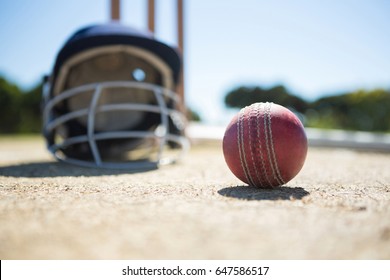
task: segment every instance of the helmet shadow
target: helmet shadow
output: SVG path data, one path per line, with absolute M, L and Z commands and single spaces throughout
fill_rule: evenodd
M 74 177 L 83 176 L 87 176 L 87 177 L 124 174 L 129 174 L 145 172 L 155 170 L 158 168 L 140 169 L 135 170 L 115 169 L 96 168 L 86 167 L 82 167 L 60 162 L 36 162 L 34 163 L 28 163 L 5 166 L 0 166 L 0 176 L 17 177 L 37 178 L 54 177 L 70 176 Z

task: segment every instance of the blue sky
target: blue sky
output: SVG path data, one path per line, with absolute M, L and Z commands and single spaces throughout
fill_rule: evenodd
M 223 98 L 229 90 L 239 85 L 250 85 L 271 86 L 281 83 L 294 93 L 308 99 L 360 88 L 390 87 L 390 0 L 330 0 L 326 1 L 300 0 L 185 0 L 186 15 L 185 38 L 185 79 L 186 103 L 200 113 L 205 121 L 216 124 L 229 122 L 231 112 L 224 108 Z M 25 88 L 33 86 L 52 68 L 55 56 L 66 39 L 76 30 L 87 24 L 109 21 L 109 0 L 1 0 L 0 5 L 0 73 Z M 169 44 L 176 44 L 174 8 L 175 0 L 157 0 L 156 37 Z M 146 0 L 122 0 L 122 22 L 141 29 L 146 29 Z

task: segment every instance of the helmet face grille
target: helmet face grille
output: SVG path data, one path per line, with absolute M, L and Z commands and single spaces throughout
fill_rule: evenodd
M 176 104 L 179 100 L 174 92 L 156 85 L 137 82 L 117 81 L 91 84 L 78 87 L 63 92 L 48 102 L 45 107 L 44 116 L 44 133 L 47 137 L 49 150 L 60 160 L 87 166 L 115 168 L 149 168 L 164 163 L 175 161 L 188 147 L 188 142 L 184 136 L 183 128 L 176 126 L 177 121 L 171 121 L 180 117 L 185 122 L 184 116 L 173 107 L 166 104 Z M 181 150 L 173 157 L 163 157 L 169 143 L 173 143 Z M 65 107 L 72 109 L 64 113 Z

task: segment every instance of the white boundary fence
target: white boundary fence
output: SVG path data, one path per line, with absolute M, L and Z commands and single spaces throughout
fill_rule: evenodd
M 374 133 L 357 131 L 329 130 L 310 128 L 305 128 L 308 140 L 310 146 L 323 147 L 348 148 L 368 150 L 385 151 L 390 153 L 390 133 Z M 222 126 L 216 126 L 193 122 L 189 124 L 187 131 L 188 137 L 194 141 L 218 140 L 222 140 L 226 128 Z

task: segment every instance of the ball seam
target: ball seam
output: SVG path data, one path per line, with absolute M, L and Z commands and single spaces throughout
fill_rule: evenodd
M 256 128 L 257 128 L 257 110 L 250 110 L 248 129 L 249 129 L 249 144 L 251 157 L 252 163 L 252 169 L 254 169 L 256 177 L 256 180 L 252 179 L 252 180 L 255 184 L 253 185 L 260 185 L 262 188 L 262 181 L 259 174 L 257 166 L 257 160 L 255 160 L 255 158 L 254 154 L 259 155 L 258 154 L 258 150 L 257 145 L 253 149 L 253 143 L 253 142 L 256 143 L 256 139 L 257 135 L 253 135 L 253 127 L 252 122 L 254 119 Z M 256 113 L 253 115 L 253 111 Z M 253 150 L 254 149 L 256 153 L 253 152 Z
M 268 175 L 267 174 L 266 165 L 264 159 L 261 136 L 260 122 L 259 121 L 261 118 L 261 113 L 262 103 L 258 103 L 256 106 L 256 124 L 257 132 L 258 146 L 256 146 L 258 150 L 260 156 L 260 160 L 262 168 L 261 185 L 263 187 Z
M 266 114 L 265 118 L 267 119 L 266 124 L 267 122 L 267 127 L 269 135 L 267 141 L 267 149 L 270 162 L 273 173 L 273 176 L 276 180 L 279 185 L 281 185 L 285 184 L 285 183 L 280 173 L 277 160 L 274 146 L 274 142 L 272 132 L 272 120 L 271 109 L 272 103 L 267 103 Z
M 244 127 L 243 120 L 244 112 L 246 108 L 241 109 L 241 110 L 239 114 L 237 128 L 237 141 L 239 152 L 241 166 L 243 170 L 248 183 L 252 185 L 252 183 L 248 175 L 248 168 L 246 160 L 245 152 L 245 148 L 243 139 L 244 133 Z

